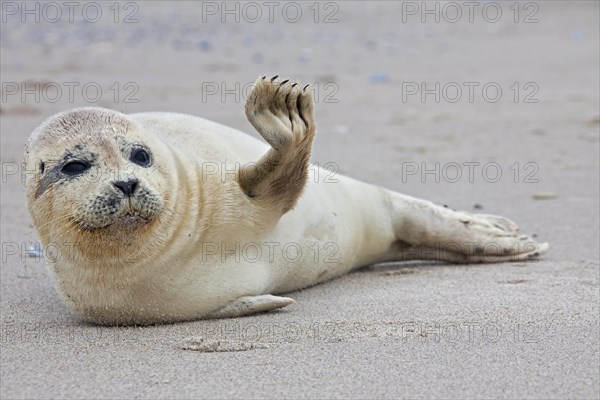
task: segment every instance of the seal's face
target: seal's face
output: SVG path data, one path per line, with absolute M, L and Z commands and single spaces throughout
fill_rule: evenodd
M 95 230 L 118 224 L 126 229 L 130 229 L 153 219 L 161 208 L 161 199 L 152 188 L 150 181 L 152 176 L 148 171 L 153 165 L 153 154 L 149 147 L 141 141 L 117 135 L 95 143 L 77 143 L 66 150 L 56 158 L 57 162 L 49 165 L 49 169 L 43 173 L 35 194 L 37 197 L 41 196 L 53 185 L 71 185 L 67 192 L 73 196 L 65 199 L 71 204 L 70 211 L 74 222 L 84 230 Z
M 78 235 L 97 232 L 132 232 L 155 221 L 163 208 L 165 199 L 159 193 L 164 193 L 169 180 L 161 166 L 161 160 L 157 159 L 161 143 L 145 134 L 123 114 L 103 109 L 79 109 L 60 114 L 42 125 L 35 131 L 30 140 L 26 154 L 27 187 L 29 208 L 38 231 L 44 236 L 44 227 L 50 224 L 54 227 L 50 235 L 74 233 Z

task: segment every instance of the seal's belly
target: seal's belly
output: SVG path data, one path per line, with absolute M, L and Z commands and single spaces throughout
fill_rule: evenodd
M 340 175 L 336 183 L 321 183 L 309 182 L 296 208 L 283 216 L 268 239 L 279 244 L 280 251 L 274 253 L 280 257 L 270 264 L 277 273 L 274 289 L 275 293 L 282 293 L 313 285 L 340 276 L 354 269 L 379 261 L 379 257 L 388 247 L 393 235 L 389 219 L 382 210 L 381 200 L 374 187 Z M 358 189 L 361 193 L 360 199 L 353 195 Z M 323 175 L 329 172 L 321 171 Z

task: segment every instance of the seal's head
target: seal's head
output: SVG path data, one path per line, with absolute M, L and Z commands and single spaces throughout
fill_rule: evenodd
M 162 194 L 168 192 L 165 185 L 170 184 L 168 174 L 158 156 L 162 143 L 151 135 L 147 134 L 125 115 L 115 111 L 99 108 L 81 108 L 60 113 L 44 122 L 33 132 L 26 147 L 25 160 L 25 171 L 28 208 L 43 243 L 55 241 L 61 242 L 70 241 L 74 242 L 81 237 L 114 238 L 116 233 L 133 234 L 152 225 L 158 218 L 167 200 Z

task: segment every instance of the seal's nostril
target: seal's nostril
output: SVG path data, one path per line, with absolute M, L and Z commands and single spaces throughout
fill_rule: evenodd
M 124 181 L 117 181 L 113 182 L 113 185 L 119 189 L 125 196 L 130 196 L 134 193 L 138 186 L 139 181 L 136 179 L 130 179 L 132 180 Z
M 131 190 L 130 193 L 133 194 L 135 193 L 138 186 L 139 181 L 135 179 L 128 182 L 130 182 L 130 186 Z

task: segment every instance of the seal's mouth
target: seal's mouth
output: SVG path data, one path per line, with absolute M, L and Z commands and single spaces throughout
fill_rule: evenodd
M 134 211 L 128 211 L 118 218 L 111 224 L 108 226 L 113 226 L 118 229 L 125 230 L 132 230 L 137 228 L 150 222 L 150 218 L 145 218 L 138 214 Z
M 85 232 L 94 232 L 110 230 L 110 233 L 121 231 L 130 232 L 148 225 L 159 217 L 163 208 L 163 203 L 161 198 L 148 189 L 141 187 L 134 195 L 124 196 L 111 191 L 100 193 L 88 199 L 76 202 L 72 215 L 74 221 L 78 228 Z
M 97 232 L 102 230 L 115 231 L 124 231 L 129 232 L 137 229 L 152 222 L 154 218 L 140 215 L 137 211 L 127 210 L 107 223 L 99 226 L 93 226 L 80 222 L 79 225 L 84 231 L 91 232 Z

